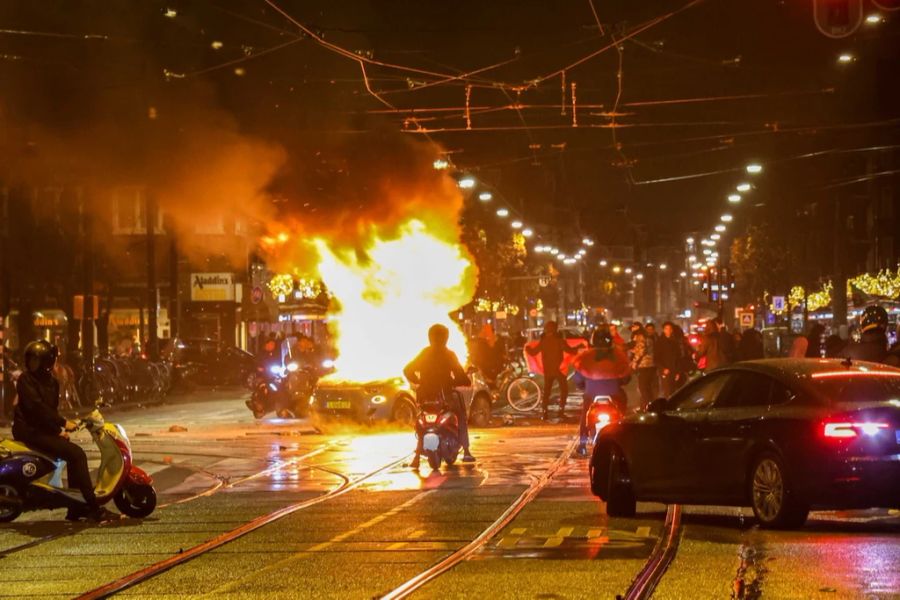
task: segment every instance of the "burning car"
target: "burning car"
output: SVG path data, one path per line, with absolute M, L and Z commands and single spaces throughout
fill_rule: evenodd
M 412 427 L 418 412 L 414 391 L 404 379 L 397 378 L 364 383 L 321 380 L 310 402 L 311 411 L 320 418 L 347 420 L 360 423 L 393 422 Z M 492 396 L 489 388 L 479 373 L 470 373 L 472 386 L 459 389 L 466 402 L 470 425 L 478 427 L 488 425 L 492 408 Z

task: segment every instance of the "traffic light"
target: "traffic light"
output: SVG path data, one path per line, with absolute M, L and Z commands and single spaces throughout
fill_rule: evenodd
M 826 36 L 837 39 L 848 37 L 854 33 L 863 23 L 863 0 L 813 0 L 813 14 L 816 27 Z M 889 4 L 891 0 L 886 0 Z

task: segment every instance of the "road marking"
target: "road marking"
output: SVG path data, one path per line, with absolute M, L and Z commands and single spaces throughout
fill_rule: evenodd
M 636 535 L 639 537 L 650 537 L 651 532 L 651 528 L 648 526 L 641 526 L 636 529 Z
M 436 488 L 422 492 L 390 510 L 375 517 L 352 529 L 332 537 L 329 541 L 322 542 L 279 561 L 257 570 L 251 574 L 229 582 L 206 593 L 201 597 L 214 597 L 233 588 L 251 578 L 258 578 L 262 573 L 277 569 L 295 560 L 299 560 L 313 553 L 322 551 L 348 538 L 376 525 L 419 502 L 426 497 L 437 491 Z M 402 546 L 405 542 L 397 542 Z
M 554 536 L 549 536 L 543 545 L 544 548 L 548 548 L 560 546 L 563 543 L 564 539 L 571 535 L 574 531 L 574 527 L 561 527 Z
M 510 529 L 510 534 L 500 539 L 496 544 L 497 547 L 505 548 L 506 547 L 514 547 L 520 540 L 522 535 L 526 532 L 527 528 L 518 527 Z
M 587 537 L 589 539 L 597 538 L 603 536 L 604 528 L 593 528 L 588 530 Z
M 423 537 L 426 532 L 426 530 L 418 530 L 409 535 L 409 539 L 417 539 Z

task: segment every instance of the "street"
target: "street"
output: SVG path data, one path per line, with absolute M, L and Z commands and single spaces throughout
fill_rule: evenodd
M 61 512 L 27 513 L 14 523 L 0 526 L 0 596 L 12 598 L 72 598 L 95 590 L 231 532 L 260 517 L 274 514 L 272 521 L 159 573 L 152 568 L 121 595 L 139 598 L 188 597 L 302 597 L 369 598 L 387 594 L 459 550 L 488 529 L 533 486 L 545 485 L 509 522 L 455 566 L 414 590 L 414 597 L 614 598 L 627 592 L 665 532 L 665 505 L 639 504 L 636 519 L 608 518 L 603 503 L 589 493 L 585 460 L 572 457 L 575 424 L 534 425 L 528 420 L 473 431 L 473 449 L 479 460 L 474 466 L 461 465 L 433 472 L 425 465 L 417 475 L 406 466 L 415 440 L 410 431 L 335 425 L 320 432 L 304 421 L 253 421 L 240 392 L 200 392 L 175 404 L 108 413 L 108 420 L 123 424 L 133 442 L 136 464 L 151 473 L 160 496 L 158 510 L 145 520 L 126 519 L 97 525 L 66 523 Z M 758 530 L 748 509 L 687 507 L 682 515 L 674 558 L 657 585 L 654 598 L 896 598 L 900 589 L 900 515 L 881 510 L 813 513 L 804 529 L 788 532 Z M 78 434 L 82 446 L 89 447 L 85 434 Z M 542 476 L 556 468 L 548 482 Z

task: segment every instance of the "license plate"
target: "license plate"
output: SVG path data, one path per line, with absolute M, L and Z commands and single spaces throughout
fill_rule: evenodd
M 326 409 L 346 410 L 351 408 L 351 402 L 346 400 L 338 400 L 334 401 L 326 401 Z

